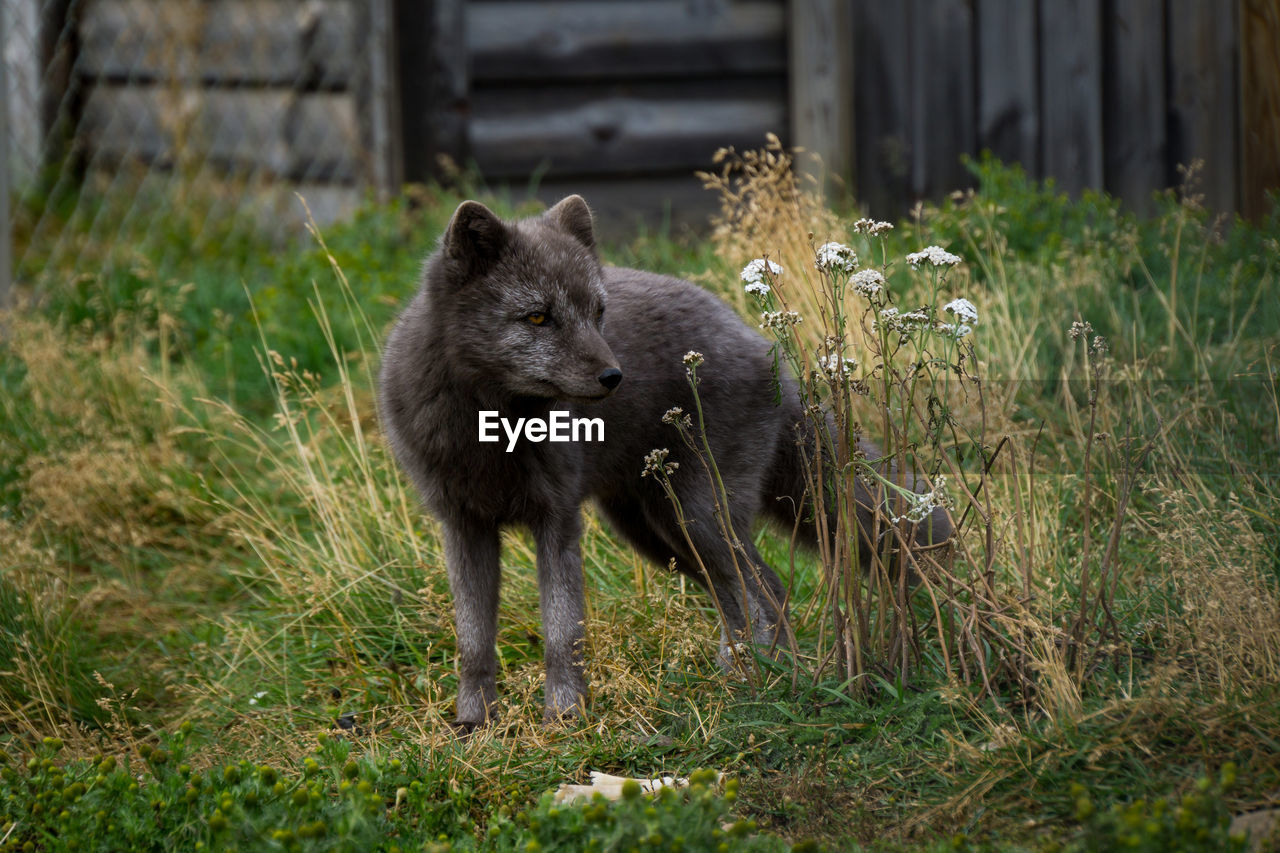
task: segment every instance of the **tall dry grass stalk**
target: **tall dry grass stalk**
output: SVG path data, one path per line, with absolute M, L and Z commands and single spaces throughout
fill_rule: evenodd
M 186 479 L 192 464 L 189 448 L 177 437 L 172 413 L 155 399 L 161 379 L 190 387 L 194 379 L 179 370 L 157 367 L 131 320 L 102 333 L 62 328 L 23 307 L 1 318 L 5 331 L 0 350 L 7 377 L 21 377 L 0 398 L 0 462 L 5 488 L 18 496 L 14 512 L 0 512 L 0 611 L 7 620 L 0 638 L 0 728 L 29 735 L 59 734 L 73 739 L 101 696 L 91 667 L 136 642 L 149 631 L 164 632 L 176 629 L 176 615 L 154 605 L 152 564 L 164 555 L 188 555 L 193 547 L 183 530 L 216 526 L 216 520 Z M 132 670 L 140 682 L 156 675 L 153 661 L 146 653 L 135 653 Z M 166 583 L 177 592 L 189 581 L 177 571 Z M 160 309 L 151 329 L 165 325 L 166 312 Z
M 1070 582 L 1080 593 L 1072 605 L 1060 594 L 1063 578 L 1044 575 L 1054 499 L 1037 480 L 1038 432 L 991 410 L 1008 398 L 990 390 L 987 337 L 1001 338 L 995 352 L 1026 360 L 1030 340 L 1009 342 L 1003 330 L 977 324 L 977 309 L 964 297 L 972 283 L 959 258 L 935 246 L 900 259 L 889 256 L 888 223 L 839 221 L 793 176 L 791 155 L 772 137 L 762 152 L 720 152 L 721 172 L 702 176 L 707 186 L 721 194 L 722 211 L 716 226 L 717 253 L 730 264 L 742 265 L 748 293 L 739 302 L 777 341 L 778 359 L 797 376 L 817 435 L 809 485 L 819 526 L 834 526 L 820 539 L 821 605 L 801 609 L 818 620 L 800 631 L 816 637 L 810 673 L 816 679 L 835 670 L 850 691 L 865 691 L 881 680 L 901 683 L 926 670 L 928 677 L 977 684 L 981 695 L 1016 693 L 1056 717 L 1077 710 L 1086 669 L 1097 665 L 1106 640 L 1113 638 L 1114 540 L 1104 546 L 1100 579 L 1096 555 L 1085 554 Z M 947 547 L 911 548 L 911 528 L 940 506 L 946 506 L 958 532 Z M 872 539 L 890 547 L 873 549 L 867 573 L 860 569 L 859 514 Z M 859 506 L 853 494 L 855 477 L 880 497 L 870 506 Z M 1117 536 L 1128 507 L 1123 499 L 1111 507 Z M 858 449 L 863 438 L 878 446 L 879 458 L 865 459 Z M 1099 428 L 1096 397 L 1086 456 Z M 974 258 L 988 272 L 1000 258 Z

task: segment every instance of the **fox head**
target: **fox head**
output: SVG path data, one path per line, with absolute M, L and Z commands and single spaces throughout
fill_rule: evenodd
M 509 224 L 479 202 L 465 201 L 457 209 L 442 239 L 435 273 L 429 272 L 433 309 L 453 365 L 465 371 L 468 381 L 479 383 L 499 396 L 578 401 L 606 398 L 622 382 L 622 372 L 602 333 L 607 303 L 601 267 L 596 251 L 591 212 L 582 197 L 572 194 L 538 217 Z

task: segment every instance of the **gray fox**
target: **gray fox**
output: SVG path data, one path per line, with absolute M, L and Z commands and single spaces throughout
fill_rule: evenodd
M 581 503 L 591 497 L 611 526 L 645 556 L 689 575 L 709 590 L 721 614 L 721 661 L 729 663 L 738 640 L 776 644 L 788 618 L 784 585 L 753 548 L 752 526 L 762 512 L 790 527 L 807 516 L 805 464 L 813 442 L 793 380 L 776 376 L 769 343 L 715 296 L 681 279 L 602 265 L 597 254 L 591 212 L 581 196 L 569 196 L 538 217 L 506 223 L 477 201 L 462 202 L 425 267 L 420 288 L 399 317 L 386 342 L 379 382 L 381 421 L 392 451 L 442 525 L 448 578 L 454 603 L 459 673 L 456 722 L 465 728 L 486 723 L 496 700 L 496 638 L 500 573 L 499 529 L 524 524 L 535 538 L 546 669 L 545 707 L 548 720 L 585 709 L 583 572 L 580 557 Z M 694 408 L 682 355 L 701 352 L 699 396 L 706 415 L 707 436 L 727 494 L 736 543 L 726 543 L 715 517 L 716 498 L 697 461 L 662 417 L 672 407 Z M 684 470 L 672 478 L 688 524 L 683 531 L 659 483 L 640 476 L 649 451 L 665 447 Z M 583 434 L 603 440 L 556 441 L 547 431 L 579 419 L 604 425 Z M 916 541 L 940 541 L 950 536 L 950 522 L 939 509 Z M 874 500 L 859 484 L 859 520 L 867 537 Z M 499 420 L 507 434 L 495 441 Z

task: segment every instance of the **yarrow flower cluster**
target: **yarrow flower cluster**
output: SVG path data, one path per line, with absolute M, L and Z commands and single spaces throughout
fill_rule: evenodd
M 652 475 L 656 478 L 669 476 L 677 470 L 680 465 L 676 462 L 666 462 L 670 451 L 666 448 L 651 450 L 644 458 L 644 467 L 641 477 Z
M 978 313 L 974 304 L 965 298 L 956 298 L 943 307 L 943 311 L 955 314 L 959 322 L 971 324 L 976 324 L 978 320 Z
M 815 266 L 818 270 L 833 273 L 851 274 L 856 268 L 858 260 L 856 254 L 849 246 L 836 242 L 827 242 L 816 250 Z
M 896 524 L 904 520 L 917 524 L 928 518 L 935 509 L 952 506 L 952 501 L 946 491 L 946 474 L 940 474 L 937 478 L 932 490 L 928 493 L 904 496 L 907 503 L 906 509 L 903 515 L 892 518 L 892 522 Z
M 832 353 L 825 356 L 819 356 L 817 360 L 817 371 L 833 382 L 846 380 L 857 367 L 857 361 L 851 358 L 841 358 L 837 353 Z
M 784 329 L 790 326 L 796 325 L 802 322 L 802 318 L 796 311 L 776 311 L 772 312 L 765 312 L 760 315 L 762 321 L 759 327 L 762 329 Z
M 886 307 L 880 311 L 873 325 L 876 329 L 881 328 L 906 334 L 926 326 L 929 322 L 929 316 L 923 309 L 907 312 L 900 312 L 896 307 Z
M 1069 337 L 1074 340 L 1092 335 L 1094 330 L 1089 321 L 1074 321 L 1068 332 Z
M 866 234 L 870 236 L 878 236 L 894 228 L 893 223 L 882 221 L 877 221 L 867 218 L 861 218 L 855 222 L 853 228 L 856 233 Z
M 886 284 L 884 277 L 877 269 L 864 269 L 854 274 L 849 281 L 854 290 L 865 297 L 870 298 L 880 293 L 884 288 Z
M 963 297 L 955 299 L 943 306 L 943 311 L 955 315 L 956 322 L 938 322 L 935 330 L 940 334 L 957 340 L 966 336 L 972 332 L 972 326 L 978 322 L 978 311 L 971 301 Z
M 699 352 L 690 350 L 682 358 L 683 364 L 688 368 L 692 369 L 701 365 L 704 360 L 703 354 Z
M 958 340 L 966 336 L 972 332 L 972 327 L 963 323 L 938 323 L 936 330 L 939 334 Z
M 661 419 L 663 423 L 679 427 L 692 428 L 692 422 L 690 416 L 684 412 L 683 408 L 677 406 L 669 409 L 665 412 Z
M 745 284 L 745 290 L 749 293 L 762 297 L 769 293 L 770 287 L 766 280 L 766 272 L 771 278 L 781 275 L 784 271 L 781 266 L 765 258 L 757 258 L 748 263 L 740 273 L 740 278 Z
M 963 262 L 960 257 L 945 250 L 938 246 L 929 246 L 919 252 L 908 254 L 906 258 L 912 269 L 919 269 L 920 265 L 927 262 L 936 267 L 951 267 Z
M 1088 321 L 1074 321 L 1068 332 L 1069 337 L 1074 340 L 1083 338 L 1087 340 L 1096 331 Z M 1109 344 L 1103 336 L 1098 335 L 1093 337 L 1089 350 L 1096 356 L 1103 356 L 1109 351 Z

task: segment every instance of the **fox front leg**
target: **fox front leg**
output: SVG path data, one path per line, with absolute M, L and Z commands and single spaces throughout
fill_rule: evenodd
M 586 684 L 582 658 L 585 639 L 585 608 L 580 550 L 581 520 L 577 511 L 568 516 L 549 519 L 535 529 L 540 605 L 544 633 L 546 678 L 545 691 L 545 719 L 551 721 L 585 712 Z
M 500 577 L 499 538 L 496 528 L 465 521 L 444 524 L 447 571 L 454 605 L 459 682 L 456 719 L 460 726 L 468 729 L 487 723 L 496 702 L 496 639 Z

